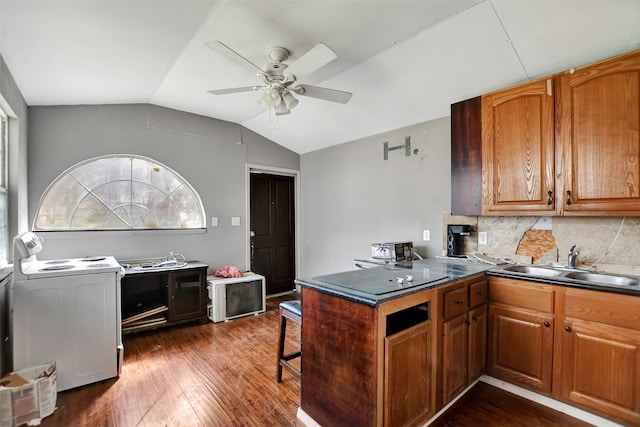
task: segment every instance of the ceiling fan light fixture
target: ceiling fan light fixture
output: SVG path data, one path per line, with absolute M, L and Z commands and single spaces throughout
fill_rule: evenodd
M 264 95 L 257 101 L 262 107 L 266 109 L 270 108 L 271 105 L 269 104 L 267 95 L 266 94 L 262 94 Z
M 282 98 L 287 109 L 289 110 L 293 108 L 297 105 L 299 101 L 288 91 L 285 91 L 282 96 Z
M 280 89 L 279 89 L 275 87 L 268 89 L 265 93 L 266 98 L 266 102 L 271 106 L 275 106 L 279 105 L 282 101 L 282 98 Z
M 275 112 L 276 116 L 287 115 L 285 114 L 290 114 L 290 109 L 288 108 L 287 107 L 285 103 L 284 102 L 279 104 L 275 107 Z

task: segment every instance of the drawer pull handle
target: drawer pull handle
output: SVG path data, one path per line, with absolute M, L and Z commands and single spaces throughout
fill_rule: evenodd
M 548 195 L 546 203 L 548 204 L 546 205 L 551 205 L 553 202 L 552 197 L 552 193 L 553 195 L 552 191 L 548 191 Z
M 455 304 L 462 305 L 463 305 L 463 301 L 459 300 L 455 302 L 457 303 Z
M 550 322 L 545 321 L 543 324 L 544 326 L 548 328 L 549 326 L 550 328 Z
M 465 324 L 468 325 L 470 325 L 470 322 L 467 320 L 465 320 Z
M 572 204 L 571 197 L 571 192 L 572 191 L 568 190 L 566 192 L 566 203 L 567 205 L 571 205 Z
M 572 330 L 573 329 L 569 326 L 565 326 L 565 328 L 564 328 L 566 332 L 571 332 Z
M 483 292 L 479 292 L 478 295 L 480 296 L 484 296 L 487 294 Z
M 473 318 L 472 316 L 472 320 L 475 322 L 479 321 L 478 320 L 478 318 L 474 316 Z

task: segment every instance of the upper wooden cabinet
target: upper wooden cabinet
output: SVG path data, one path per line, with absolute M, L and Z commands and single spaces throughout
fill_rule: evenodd
M 478 214 L 470 197 L 480 181 L 472 172 L 479 159 L 461 153 L 478 143 L 473 128 L 474 119 L 481 117 L 482 215 L 516 216 L 636 216 L 640 215 L 640 50 L 568 71 L 563 73 L 483 95 L 479 112 L 471 100 L 452 105 L 452 214 Z
M 557 144 L 562 154 L 562 198 L 559 211 L 565 215 L 614 215 L 619 216 L 640 214 L 640 51 L 631 53 L 565 72 L 558 79 L 559 95 L 556 102 Z
M 555 188 L 554 165 L 554 110 L 553 83 L 551 79 L 543 79 L 534 81 L 511 88 L 489 94 L 482 97 L 482 161 L 483 176 L 482 215 L 551 215 L 555 212 L 554 199 Z

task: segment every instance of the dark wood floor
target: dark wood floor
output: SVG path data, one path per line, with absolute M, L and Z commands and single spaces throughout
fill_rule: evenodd
M 432 423 L 429 427 L 461 427 L 465 426 L 482 427 L 510 427 L 515 426 L 538 427 L 583 427 L 592 425 L 569 416 L 565 414 L 535 403 L 526 399 L 482 382 L 479 382 L 470 390 L 445 413 Z
M 275 353 L 277 336 L 278 302 L 298 297 L 288 295 L 267 300 L 267 312 L 258 316 L 250 316 L 223 323 L 194 324 L 125 336 L 125 363 L 120 377 L 59 393 L 56 412 L 42 421 L 42 426 L 254 426 L 301 426 L 296 418 L 300 391 L 299 382 L 285 370 L 281 384 L 275 381 Z M 440 427 L 449 426 L 555 426 L 580 427 L 586 424 L 490 386 L 480 383 L 432 425 Z M 290 324 L 286 351 L 292 351 L 297 347 L 300 331 L 298 325 Z

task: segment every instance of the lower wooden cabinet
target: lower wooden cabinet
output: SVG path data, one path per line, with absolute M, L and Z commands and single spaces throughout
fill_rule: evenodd
M 487 362 L 487 336 L 488 316 L 486 303 L 468 312 L 468 355 L 467 366 L 468 384 L 479 378 L 486 370 Z
M 431 363 L 430 358 L 431 338 L 431 321 L 426 321 L 412 327 L 385 338 L 385 387 L 384 426 L 405 426 L 422 425 L 431 412 Z
M 616 328 L 592 322 L 578 321 L 565 321 L 562 354 L 562 397 L 570 402 L 590 409 L 594 409 L 613 416 L 618 420 L 640 425 L 640 333 L 628 329 Z
M 487 341 L 487 280 L 484 277 L 463 282 L 444 291 L 442 297 L 443 316 L 442 331 L 442 405 L 448 403 L 481 375 L 485 370 L 486 365 Z
M 640 425 L 640 298 L 636 297 L 583 290 L 572 289 L 565 291 L 563 309 L 565 319 L 560 333 L 561 353 L 558 362 L 561 366 L 560 395 L 562 400 L 613 419 L 626 425 Z
M 489 333 L 490 337 L 489 360 L 489 373 L 501 379 L 547 394 L 551 393 L 553 358 L 553 326 L 554 320 L 552 315 L 527 311 L 521 309 L 495 306 L 491 305 L 489 309 Z

